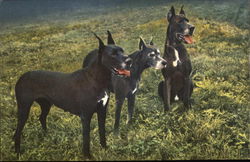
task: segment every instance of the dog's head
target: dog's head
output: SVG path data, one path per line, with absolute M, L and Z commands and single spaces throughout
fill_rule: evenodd
M 105 66 L 107 68 L 113 73 L 117 75 L 121 75 L 130 76 L 130 71 L 126 70 L 127 64 L 129 64 L 131 63 L 131 59 L 127 56 L 124 55 L 124 50 L 120 47 L 115 45 L 114 42 L 110 44 L 106 45 L 105 46 L 103 42 L 94 32 L 95 37 L 99 40 L 98 58 L 98 62 Z M 108 33 L 112 39 L 113 40 L 112 36 L 110 32 L 108 32 Z
M 160 56 L 160 50 L 154 46 L 154 44 L 152 40 L 150 42 L 147 46 L 142 38 L 140 38 L 139 46 L 140 52 L 140 62 L 143 66 L 144 64 L 144 68 L 152 67 L 156 69 L 161 69 L 166 67 L 167 66 L 167 62 Z
M 179 15 L 177 15 L 175 14 L 175 10 L 173 6 L 172 6 L 170 10 L 167 15 L 167 20 L 169 21 L 168 32 L 168 37 L 172 37 L 169 39 L 171 39 L 178 42 L 183 42 L 189 44 L 193 43 L 194 42 L 192 36 L 194 32 L 195 27 L 193 26 L 195 25 L 190 24 L 188 19 L 186 17 L 185 13 L 183 9 L 183 5 L 181 8 Z
M 168 46 L 168 47 L 166 51 L 166 55 L 164 55 L 164 59 L 166 60 L 168 65 L 171 67 L 172 67 L 176 68 L 180 66 L 182 62 L 181 62 L 178 51 L 174 48 L 172 46 Z

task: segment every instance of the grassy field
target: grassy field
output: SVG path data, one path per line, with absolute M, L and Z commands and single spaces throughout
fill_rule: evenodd
M 44 133 L 39 122 L 40 108 L 36 103 L 33 106 L 23 132 L 21 147 L 25 152 L 18 158 L 14 152 L 14 143 L 12 139 L 17 123 L 17 109 L 14 90 L 15 83 L 24 72 L 41 69 L 45 70 L 65 72 L 72 72 L 80 68 L 83 60 L 87 53 L 98 46 L 98 42 L 89 31 L 94 31 L 106 41 L 106 30 L 110 30 L 117 44 L 124 48 L 128 54 L 138 49 L 139 35 L 148 41 L 152 35 L 155 43 L 163 51 L 167 26 L 165 15 L 173 4 L 178 12 L 182 4 L 191 23 L 197 27 L 194 36 L 196 43 L 191 45 L 186 45 L 191 59 L 194 71 L 193 79 L 196 86 L 192 97 L 194 101 L 193 108 L 186 112 L 182 111 L 183 107 L 182 103 L 174 103 L 172 111 L 163 114 L 163 104 L 157 94 L 157 85 L 163 78 L 160 71 L 149 69 L 144 72 L 137 95 L 135 109 L 134 122 L 129 128 L 126 124 L 127 102 L 123 105 L 120 128 L 121 132 L 119 137 L 113 136 L 113 130 L 115 106 L 114 97 L 112 93 L 108 109 L 106 126 L 108 150 L 102 149 L 99 143 L 99 139 L 96 114 L 92 119 L 91 128 L 91 151 L 95 160 L 172 160 L 205 159 L 250 159 L 250 116 L 250 74 L 249 70 L 250 38 L 249 29 L 250 25 L 249 11 L 250 1 L 179 1 L 175 2 L 155 0 L 144 3 L 140 1 L 136 3 L 130 1 L 114 4 L 110 6 L 106 5 L 90 6 L 65 13 L 51 13 L 45 16 L 41 16 L 34 20 L 23 20 L 23 22 L 13 22 L 2 24 L 0 32 L 0 144 L 1 150 L 0 160 L 84 160 L 81 150 L 82 146 L 81 124 L 79 118 L 53 106 L 47 119 L 48 127 L 48 134 Z

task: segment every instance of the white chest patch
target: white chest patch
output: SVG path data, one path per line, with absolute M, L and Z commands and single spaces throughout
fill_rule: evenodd
M 173 61 L 173 66 L 176 67 L 178 63 L 179 60 L 180 62 L 179 55 L 179 54 L 177 50 L 175 49 L 174 48 L 175 53 L 175 57 L 176 59 L 177 60 Z
M 150 52 L 149 55 L 155 55 L 155 54 L 154 50 L 153 52 Z
M 137 90 L 137 87 L 135 87 L 135 88 L 132 92 L 133 95 Z
M 103 106 L 105 106 L 107 102 L 109 97 L 106 91 L 105 90 L 104 95 L 99 101 L 98 99 L 98 103 L 102 101 Z
M 174 99 L 176 101 L 180 100 L 178 99 L 180 98 L 176 95 Z

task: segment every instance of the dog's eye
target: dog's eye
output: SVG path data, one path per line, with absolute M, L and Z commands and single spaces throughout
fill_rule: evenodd
M 177 19 L 176 22 L 178 24 L 182 24 L 186 22 L 190 22 L 189 21 L 187 18 L 183 18 L 181 19 Z
M 151 57 L 154 57 L 156 55 L 155 52 L 153 52 L 149 53 L 150 58 Z
M 183 21 L 185 20 L 181 19 L 180 20 L 176 22 L 179 24 L 181 24 L 185 22 Z

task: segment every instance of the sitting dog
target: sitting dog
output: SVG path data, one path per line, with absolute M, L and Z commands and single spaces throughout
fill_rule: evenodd
M 159 83 L 158 90 L 159 96 L 163 99 L 164 103 L 164 110 L 166 111 L 170 109 L 170 104 L 175 100 L 180 99 L 184 104 L 185 109 L 191 108 L 190 99 L 191 95 L 193 91 L 193 83 L 191 79 L 192 66 L 185 47 L 182 43 L 190 44 L 193 43 L 192 37 L 195 27 L 187 22 L 190 22 L 186 17 L 182 6 L 181 10 L 179 15 L 176 15 L 173 5 L 167 15 L 167 19 L 169 23 L 167 30 L 167 34 L 165 44 L 165 48 L 163 58 L 167 61 L 170 66 L 167 68 L 162 69 L 162 73 L 165 80 Z
M 142 72 L 146 69 L 150 67 L 154 67 L 156 69 L 161 69 L 167 66 L 167 62 L 163 59 L 161 58 L 159 49 L 157 49 L 154 45 L 152 39 L 149 45 L 146 45 L 142 38 L 140 38 L 139 47 L 139 51 L 137 51 L 129 55 L 129 56 L 132 60 L 132 64 L 130 68 L 129 69 L 131 73 L 130 77 L 121 77 L 116 75 L 112 75 L 111 84 L 109 89 L 111 93 L 112 92 L 115 93 L 116 105 L 115 119 L 114 130 L 115 135 L 119 135 L 119 129 L 120 117 L 121 109 L 125 99 L 126 97 L 128 100 L 128 118 L 127 123 L 131 123 L 134 110 L 135 99 L 135 95 L 138 88 Z M 97 54 L 95 49 L 94 51 L 92 51 L 86 56 L 84 60 L 83 67 L 86 67 L 90 65 L 96 58 Z M 114 41 L 109 31 L 108 33 L 108 44 L 114 44 Z
M 80 117 L 81 119 L 83 130 L 83 152 L 86 157 L 90 159 L 90 124 L 93 113 L 97 112 L 101 147 L 106 147 L 105 127 L 106 109 L 109 99 L 107 92 L 108 85 L 111 81 L 111 72 L 115 75 L 118 74 L 130 75 L 130 71 L 123 69 L 125 68 L 128 57 L 123 55 L 124 51 L 121 47 L 114 45 L 105 45 L 99 37 L 95 34 L 96 37 L 99 41 L 98 58 L 89 67 L 75 71 L 75 72 L 66 74 L 57 72 L 41 71 L 31 71 L 23 74 L 16 83 L 15 90 L 18 109 L 18 122 L 16 131 L 14 136 L 15 144 L 15 150 L 19 155 L 20 151 L 20 146 L 21 134 L 28 117 L 32 103 L 35 101 L 40 105 L 41 109 L 40 121 L 43 129 L 46 130 L 46 118 L 52 105 L 54 105 L 62 109 Z

